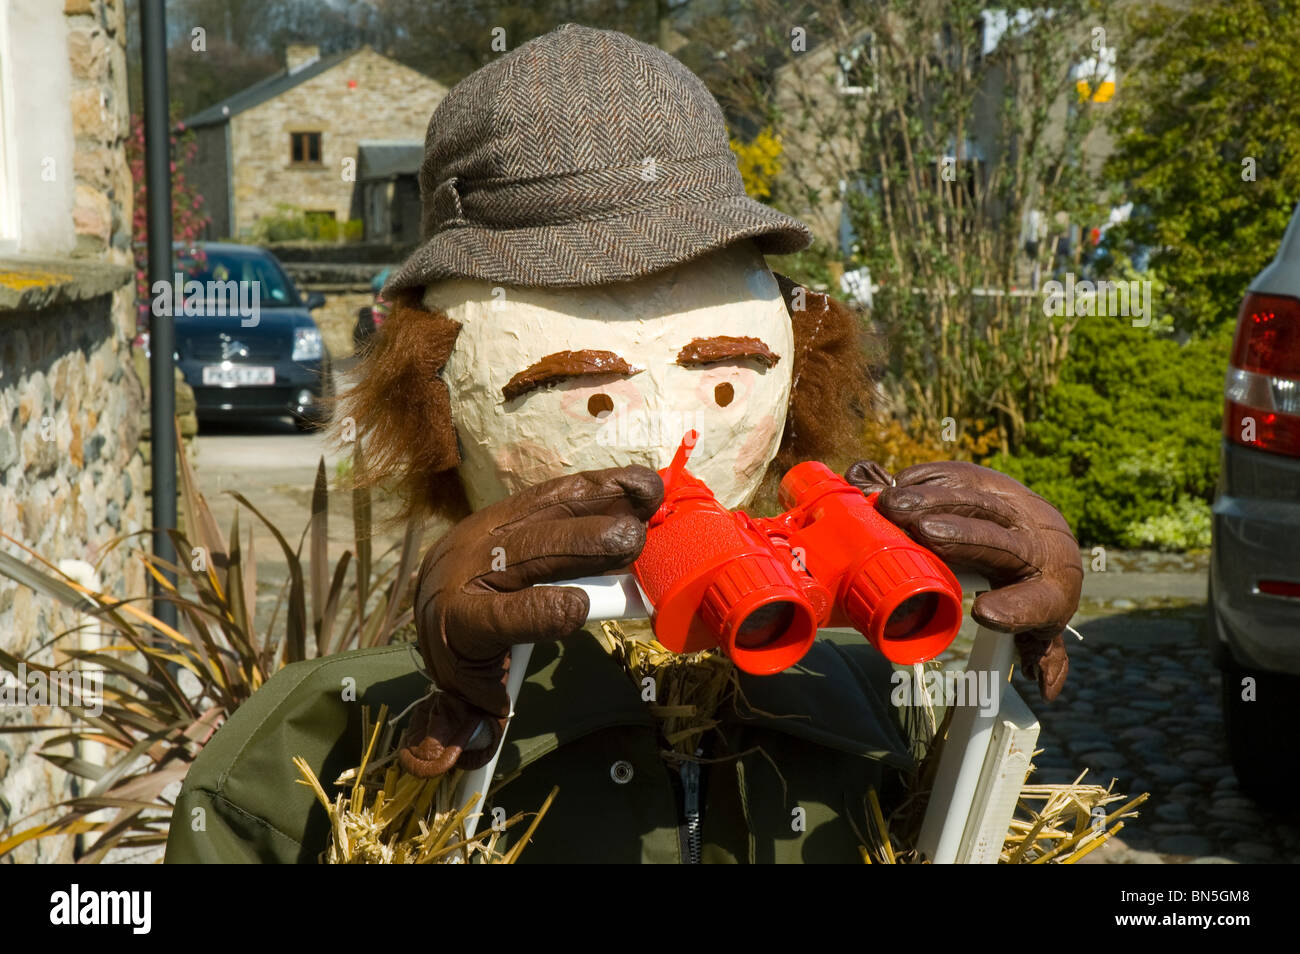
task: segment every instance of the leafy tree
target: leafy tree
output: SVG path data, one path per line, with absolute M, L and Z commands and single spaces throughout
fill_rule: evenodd
M 1075 317 L 1046 317 L 1038 285 L 1060 266 L 1077 267 L 1079 247 L 1067 244 L 1068 230 L 1046 223 L 1095 221 L 1101 191 L 1087 151 L 1096 105 L 1076 92 L 1077 65 L 1096 53 L 1091 32 L 1098 10 L 1090 0 L 1062 0 L 992 10 L 986 0 L 819 0 L 791 10 L 769 0 L 754 0 L 750 29 L 724 46 L 731 81 L 720 90 L 729 104 L 751 124 L 770 125 L 781 135 L 783 172 L 774 185 L 772 203 L 828 231 L 848 235 L 847 265 L 867 268 L 872 281 L 872 321 L 884 338 L 889 363 L 882 383 L 890 414 L 915 433 L 939 434 L 947 417 L 970 429 L 990 420 L 1002 450 L 1014 448 L 1060 375 Z M 1004 30 L 987 29 L 1000 17 Z
M 390 52 L 398 60 L 450 86 L 478 68 L 508 51 L 566 22 L 575 22 L 623 32 L 651 44 L 659 39 L 661 13 L 666 16 L 669 0 L 629 3 L 624 0 L 570 0 L 529 4 L 491 0 L 385 0 L 383 11 L 387 22 L 398 28 Z
M 284 47 L 290 43 L 318 45 L 324 55 L 369 44 L 380 49 L 390 45 L 398 30 L 370 0 L 334 0 L 329 4 L 316 0 L 172 0 L 167 4 L 169 98 L 181 116 L 189 116 L 284 69 Z M 139 0 L 127 0 L 128 82 L 132 109 L 140 110 L 142 102 L 142 79 L 140 45 Z
M 205 50 L 197 52 L 184 40 L 168 49 L 167 54 L 170 98 L 173 109 L 179 117 L 188 117 L 284 69 L 283 57 L 267 52 L 251 51 L 216 38 L 207 40 Z
M 1112 109 L 1117 147 L 1106 173 L 1135 205 L 1134 217 L 1115 235 L 1133 255 L 1143 246 L 1152 250 L 1151 263 L 1169 285 L 1167 305 L 1180 329 L 1200 335 L 1234 319 L 1248 283 L 1274 255 L 1300 191 L 1300 78 L 1295 52 L 1300 41 L 1300 3 L 1295 0 L 1206 0 L 1168 7 L 1132 5 L 1124 32 L 1140 58 L 1137 68 L 1125 74 Z

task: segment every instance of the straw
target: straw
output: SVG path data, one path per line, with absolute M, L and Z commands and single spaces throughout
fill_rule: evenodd
M 424 780 L 403 772 L 396 763 L 395 729 L 386 722 L 387 706 L 381 706 L 377 718 L 371 719 L 369 709 L 362 712 L 364 748 L 359 765 L 342 773 L 334 785 L 342 789 L 332 801 L 309 764 L 301 756 L 292 759 L 303 777 L 298 783 L 310 786 L 329 816 L 330 828 L 329 843 L 320 860 L 327 864 L 515 863 L 557 795 L 558 787 L 553 789 L 523 835 L 507 852 L 496 847 L 502 833 L 530 817 L 523 812 L 468 839 L 465 828 L 479 793 L 471 793 L 466 803 L 455 808 L 449 803 L 461 773 Z
M 623 666 L 638 687 L 653 686 L 653 702 L 647 699 L 649 712 L 653 716 L 672 755 L 693 758 L 705 733 L 719 724 L 716 714 L 734 699 L 739 689 L 738 675 L 732 662 L 719 650 L 713 649 L 684 654 L 674 653 L 651 638 L 637 638 L 627 633 L 619 622 L 605 621 L 600 626 L 604 646 Z M 636 631 L 635 623 L 627 626 Z
M 1114 790 L 1115 778 L 1106 786 L 1085 783 L 1086 770 L 1072 783 L 1047 785 L 1028 782 L 1023 785 L 999 858 L 1001 864 L 1075 864 L 1114 837 L 1124 826 L 1124 819 L 1137 817 L 1137 809 L 1149 799 L 1147 792 L 1130 799 Z M 886 821 L 882 816 L 875 790 L 869 791 L 866 812 L 869 823 L 865 834 L 852 826 L 859 839 L 861 852 L 868 863 L 916 863 L 922 860 L 915 846 L 953 712 L 951 707 L 938 724 L 926 692 L 913 692 L 913 704 L 903 710 L 903 723 L 910 750 L 917 759 L 916 769 L 905 777 L 907 795 Z M 924 686 L 924 669 L 918 665 L 912 674 L 917 686 Z M 1118 810 L 1106 808 L 1123 801 Z M 936 661 L 928 666 L 941 668 Z

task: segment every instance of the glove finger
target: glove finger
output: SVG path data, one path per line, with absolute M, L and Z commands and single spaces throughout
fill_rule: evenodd
M 873 461 L 862 460 L 855 463 L 847 469 L 843 478 L 850 484 L 868 495 L 879 492 L 893 485 L 893 478 L 884 467 Z
M 497 665 L 503 653 L 516 644 L 553 641 L 577 633 L 585 625 L 590 603 L 585 592 L 573 587 L 537 586 L 511 592 L 463 594 L 449 601 L 443 624 L 458 658 L 457 676 L 469 665 Z M 494 707 L 480 704 L 482 708 L 495 711 Z
M 1053 639 L 1045 641 L 1039 638 L 1024 634 L 1016 638 L 1017 646 L 1020 651 L 1022 667 L 1026 675 L 1035 678 L 1043 701 L 1051 702 L 1058 696 L 1066 681 L 1069 665 L 1063 634 L 1057 634 Z
M 478 561 L 481 571 L 467 581 L 466 589 L 498 592 L 520 590 L 533 585 L 593 575 L 628 566 L 638 557 L 645 543 L 646 525 L 636 516 L 626 514 L 620 516 L 596 515 L 532 522 L 484 541 Z
M 482 766 L 494 753 L 504 733 L 504 720 L 493 717 L 444 692 L 421 702 L 413 712 L 403 736 L 398 756 L 399 762 L 405 771 L 420 778 L 433 778 L 444 774 L 454 767 L 470 769 Z M 479 744 L 475 738 L 481 727 L 487 730 L 486 744 Z M 471 744 L 475 744 L 475 749 L 466 751 Z
M 935 484 L 890 487 L 884 490 L 876 502 L 877 511 L 901 528 L 910 529 L 922 518 L 931 514 L 950 514 L 990 521 L 1007 528 L 1026 526 L 1026 521 L 1013 500 L 996 493 L 979 492 L 970 488 Z
M 904 487 L 934 485 L 957 488 L 962 487 L 978 490 L 983 493 L 999 492 L 1015 495 L 1028 492 L 1023 484 L 1011 477 L 986 467 L 965 461 L 948 460 L 928 462 L 911 466 L 894 475 L 896 487 Z
M 1025 633 L 1045 640 L 1059 635 L 1064 629 L 1075 608 L 1066 592 L 1053 582 L 1043 578 L 1037 577 L 1015 584 L 990 590 L 977 597 L 972 608 L 972 617 L 981 624 L 998 631 L 1010 633 Z
M 532 522 L 598 514 L 615 515 L 631 514 L 644 522 L 658 509 L 663 497 L 663 484 L 657 473 L 645 467 L 635 465 L 626 467 L 587 471 L 557 477 L 525 489 L 479 513 L 489 515 L 485 532 L 515 527 Z
M 500 718 L 509 713 L 509 701 L 505 686 L 509 665 L 509 650 L 516 644 L 557 639 L 581 630 L 590 607 L 586 594 L 577 588 L 542 587 L 501 594 L 464 594 L 428 604 L 425 617 L 417 621 L 421 652 L 438 687 Z
M 1003 527 L 991 521 L 954 515 L 925 515 L 907 529 L 913 539 L 936 554 L 952 567 L 969 570 L 984 575 L 995 587 L 1006 581 L 1021 579 L 1038 571 L 1033 559 L 1033 542 L 1026 534 Z

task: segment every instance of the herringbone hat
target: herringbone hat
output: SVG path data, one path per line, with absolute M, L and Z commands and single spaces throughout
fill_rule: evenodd
M 449 92 L 430 118 L 420 175 L 423 243 L 387 281 L 384 296 L 444 279 L 465 277 L 518 286 L 590 286 L 630 280 L 672 267 L 744 238 L 753 238 L 764 253 L 783 254 L 806 248 L 812 237 L 805 225 L 747 197 L 719 106 L 700 79 L 672 56 L 620 33 L 566 24 L 477 70 Z

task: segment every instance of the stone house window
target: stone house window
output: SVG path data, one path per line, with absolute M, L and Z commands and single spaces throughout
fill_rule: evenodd
M 875 91 L 875 74 L 877 66 L 877 53 L 873 34 L 865 33 L 845 50 L 837 54 L 837 65 L 836 84 L 839 94 L 843 96 L 857 96 L 869 94 Z
M 291 165 L 321 165 L 321 139 L 323 135 L 319 132 L 314 131 L 310 132 L 291 132 Z

